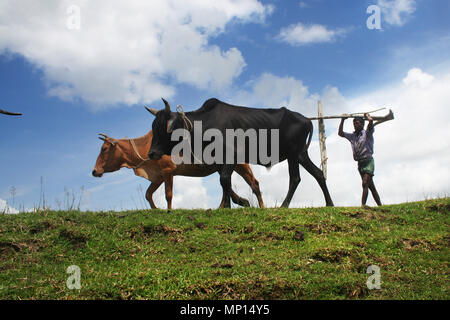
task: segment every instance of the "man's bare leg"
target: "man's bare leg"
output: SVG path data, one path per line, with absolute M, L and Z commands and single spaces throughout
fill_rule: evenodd
M 369 186 L 371 178 L 370 174 L 366 173 L 365 173 L 363 174 L 362 175 L 362 187 L 363 189 L 361 203 L 362 206 L 365 206 L 367 201 L 368 195 Z
M 369 189 L 371 192 L 374 199 L 378 206 L 380 206 L 382 205 L 379 194 L 378 193 L 374 184 L 373 179 L 374 178 L 370 177 Z
M 380 198 L 375 186 L 371 175 L 367 173 L 363 173 L 365 174 L 361 174 L 363 191 L 362 196 L 361 202 L 362 206 L 365 206 L 367 201 L 368 195 L 368 190 L 370 190 L 374 199 L 378 206 L 382 205 Z

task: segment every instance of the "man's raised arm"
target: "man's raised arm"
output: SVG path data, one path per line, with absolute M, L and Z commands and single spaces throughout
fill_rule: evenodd
M 369 122 L 367 126 L 367 131 L 373 131 L 374 127 L 373 123 L 373 119 L 370 115 L 369 113 L 365 113 L 364 115 L 365 117 Z
M 344 137 L 344 133 L 343 129 L 344 121 L 348 118 L 343 117 L 341 120 L 339 127 L 338 134 L 339 136 Z

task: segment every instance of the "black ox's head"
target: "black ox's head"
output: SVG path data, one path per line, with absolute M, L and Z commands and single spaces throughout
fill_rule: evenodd
M 148 111 L 155 116 L 155 118 L 152 124 L 152 129 L 153 135 L 151 147 L 148 154 L 148 158 L 155 160 L 159 160 L 163 154 L 170 155 L 172 148 L 177 142 L 175 141 L 171 141 L 171 134 L 174 130 L 178 128 L 182 128 L 183 124 L 181 116 L 176 112 L 171 112 L 169 103 L 164 99 L 162 98 L 166 108 L 160 111 L 146 107 L 147 111 Z

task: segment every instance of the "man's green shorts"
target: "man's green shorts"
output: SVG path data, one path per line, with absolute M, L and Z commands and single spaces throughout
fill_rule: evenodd
M 374 176 L 374 170 L 375 168 L 374 161 L 373 157 L 369 159 L 359 160 L 358 163 L 358 170 L 360 173 L 362 175 L 366 173 L 371 174 L 369 175 Z

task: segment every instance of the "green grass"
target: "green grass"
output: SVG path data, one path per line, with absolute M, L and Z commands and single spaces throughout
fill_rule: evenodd
M 0 299 L 449 299 L 449 224 L 450 198 L 446 198 L 374 208 L 338 208 L 270 209 L 175 210 L 169 213 L 164 210 L 112 212 L 47 211 L 14 215 L 0 215 Z M 72 264 L 81 268 L 81 290 L 69 290 L 66 285 L 67 269 Z M 381 268 L 381 290 L 368 290 L 366 283 L 369 276 L 366 271 L 371 264 Z

